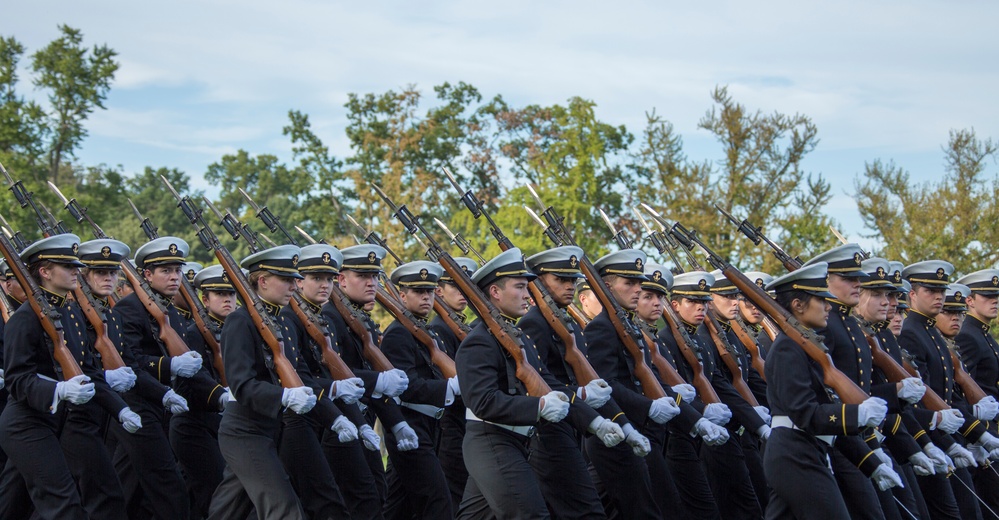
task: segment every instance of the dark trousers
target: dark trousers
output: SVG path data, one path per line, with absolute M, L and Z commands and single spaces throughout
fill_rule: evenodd
M 0 447 L 8 454 L 8 462 L 20 475 L 29 492 L 34 508 L 41 519 L 54 519 L 86 520 L 88 515 L 83 506 L 56 434 L 56 418 L 32 409 L 22 402 L 9 403 L 0 417 Z M 0 495 L 6 499 L 8 490 L 0 489 Z
M 902 469 L 906 477 L 906 485 L 914 500 L 916 509 L 909 509 L 918 519 L 925 520 L 930 520 L 931 516 L 928 509 L 916 476 L 912 468 L 912 464 L 904 464 Z M 904 516 L 907 520 L 912 520 L 911 517 L 903 512 Z M 907 509 L 910 506 L 906 505 Z
M 974 483 L 969 469 L 965 468 L 961 468 L 954 471 L 949 480 L 963 520 L 982 520 L 983 516 L 981 507 L 974 491 Z
M 438 459 L 446 477 L 452 501 L 452 505 L 456 508 L 460 504 L 468 476 L 468 472 L 465 466 L 461 449 L 465 428 L 465 407 L 455 403 L 445 409 L 444 415 L 440 421 L 440 435 L 438 440 L 437 453 Z
M 748 519 L 758 519 L 762 517 L 762 513 L 746 462 L 739 436 L 733 433 L 728 442 L 717 446 L 712 446 L 702 443 L 701 450 L 701 458 L 705 466 L 710 484 L 721 515 L 725 520 Z
M 646 458 L 639 457 L 633 453 L 631 447 L 623 442 L 612 448 L 608 448 L 594 436 L 588 436 L 584 442 L 587 456 L 592 466 L 593 480 L 604 505 L 605 510 L 610 518 L 631 519 L 661 519 L 661 512 L 654 497 Z
M 881 507 L 881 502 L 876 491 L 876 486 L 871 479 L 863 474 L 855 464 L 851 462 L 838 450 L 833 449 L 830 455 L 833 472 L 851 515 L 852 519 L 884 520 L 885 517 Z
M 463 499 L 457 514 L 458 519 L 546 519 L 550 518 L 538 481 L 528 461 L 527 438 L 494 425 L 478 421 L 468 421 L 462 448 L 466 466 L 470 472 Z
M 102 429 L 105 423 L 106 413 L 92 400 L 84 405 L 68 405 L 64 423 L 60 436 L 60 443 L 72 476 L 76 481 L 83 505 L 92 520 L 115 519 L 127 519 L 124 493 L 114 468 L 111 457 L 104 447 Z
M 185 483 L 176 461 L 166 432 L 168 417 L 161 403 L 152 403 L 130 392 L 122 395 L 132 410 L 141 416 L 143 427 L 133 434 L 126 431 L 116 420 L 108 427 L 118 440 L 118 446 L 114 458 L 115 468 L 124 489 L 129 518 L 187 519 L 191 511 Z
M 711 490 L 709 481 L 699 456 L 700 439 L 671 430 L 666 449 L 667 464 L 672 475 L 678 491 L 682 508 L 682 517 L 686 520 L 717 520 L 721 518 Z
M 958 507 L 953 491 L 946 475 L 937 474 L 928 476 L 917 476 L 916 478 L 932 520 L 957 520 L 961 518 L 961 513 Z
M 979 468 L 971 470 L 975 490 L 979 497 L 983 499 L 994 512 L 999 513 L 999 475 L 997 465 L 995 463 L 985 468 Z M 981 506 L 983 517 L 986 520 L 999 520 L 999 518 L 989 511 Z
M 407 423 L 414 429 L 419 439 L 419 446 L 416 450 L 398 451 L 397 440 L 390 432 L 386 433 L 385 443 L 389 458 L 389 466 L 386 473 L 387 491 L 387 498 L 384 509 L 385 518 L 391 520 L 400 520 L 412 518 L 449 520 L 454 518 L 454 507 L 451 502 L 450 493 L 445 476 L 435 452 L 437 429 L 437 420 L 421 414 L 407 410 L 403 413 Z
M 191 508 L 191 518 L 201 518 L 207 516 L 212 494 L 221 481 L 225 464 L 218 446 L 218 430 L 221 417 L 218 413 L 193 410 L 185 413 L 173 416 L 170 420 L 169 440 L 186 482 Z
M 555 518 L 591 519 L 603 519 L 607 518 L 595 486 L 592 481 L 573 428 L 564 422 L 554 423 L 542 421 L 530 443 L 531 450 L 529 461 L 540 482 L 542 493 Z
M 647 426 L 642 430 L 651 443 L 651 453 L 645 458 L 653 493 L 653 497 L 664 519 L 680 518 L 682 509 L 680 496 L 671 474 L 666 460 L 665 445 L 667 435 L 665 426 L 650 422 Z
M 763 468 L 771 490 L 765 516 L 767 520 L 801 519 L 818 520 L 840 520 L 850 518 L 846 504 L 827 462 L 828 447 L 807 433 L 789 428 L 774 428 L 763 454 Z
M 766 510 L 766 506 L 769 499 L 769 489 L 762 466 L 762 441 L 756 434 L 746 431 L 739 437 L 746 463 L 746 466 L 761 510 Z
M 219 446 L 226 465 L 222 481 L 214 493 L 208 518 L 212 520 L 246 520 L 251 508 L 255 508 L 259 519 L 274 520 L 305 520 L 305 515 L 278 454 L 278 439 L 281 427 L 280 420 L 253 416 L 253 412 L 236 402 L 230 402 L 223 417 L 219 431 Z
M 283 417 L 283 426 L 278 451 L 286 472 L 308 518 L 319 520 L 330 518 L 345 518 L 349 516 L 349 512 L 321 448 L 318 428 L 326 429 L 309 418 L 287 410 Z
M 372 474 L 366 452 L 380 455 L 379 451 L 367 450 L 359 440 L 341 444 L 336 433 L 328 430 L 323 433 L 322 450 L 336 481 L 353 520 L 377 520 L 382 518 L 382 502 L 379 498 L 375 483 L 375 478 Z

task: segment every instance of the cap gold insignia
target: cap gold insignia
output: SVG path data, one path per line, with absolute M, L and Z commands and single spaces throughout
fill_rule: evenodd
M 297 267 L 299 259 L 299 256 L 294 254 L 291 260 L 294 267 Z
M 189 269 L 186 274 L 187 278 L 189 281 L 193 281 L 194 278 L 196 273 L 195 273 L 194 269 Z
M 101 255 L 105 258 L 109 258 L 111 254 L 111 248 L 108 246 L 103 246 L 101 250 Z
M 321 259 L 324 264 L 329 264 L 331 261 L 331 257 L 330 253 L 326 252 L 325 251 L 322 255 Z
M 945 275 L 945 270 L 941 267 L 936 270 L 936 275 L 938 279 L 943 279 Z
M 700 279 L 698 283 L 698 287 L 700 290 L 704 290 L 706 288 L 707 284 L 705 279 Z
M 635 262 L 636 268 L 638 268 L 640 271 L 643 267 L 643 262 L 641 258 L 637 258 Z
M 222 281 L 226 283 L 229 283 L 229 279 L 227 273 L 225 272 L 224 271 L 221 277 Z
M 570 255 L 569 263 L 570 267 L 575 268 L 578 264 L 578 259 L 576 255 L 572 255 L 571 257 Z
M 662 276 L 661 272 L 657 270 L 658 271 L 654 271 L 652 278 L 653 281 L 658 282 L 661 280 Z
M 470 272 L 467 266 L 463 265 L 460 266 L 460 267 L 466 274 L 470 274 Z
M 76 255 L 78 252 L 79 246 L 77 243 L 73 243 L 71 247 L 71 249 L 74 255 Z
M 901 276 L 901 272 L 897 270 L 894 273 L 894 280 L 896 283 L 900 283 L 902 278 Z
M 419 275 L 421 279 L 426 280 L 428 276 L 428 270 L 424 268 L 420 270 Z
M 168 248 L 168 251 L 172 254 L 176 255 L 178 251 L 178 248 L 176 244 L 170 244 Z
M 879 266 L 876 271 L 877 276 L 882 279 L 884 279 L 886 274 L 886 273 L 883 267 Z
M 991 281 L 993 286 L 999 286 L 999 276 L 993 276 Z
M 369 252 L 367 256 L 369 263 L 375 263 L 377 258 L 377 257 L 376 253 L 372 251 L 373 252 Z
M 763 279 L 761 278 L 757 278 L 755 281 L 756 285 L 757 285 L 762 288 L 765 284 Z
M 963 302 L 963 298 L 964 300 L 962 293 L 959 291 L 955 293 L 955 300 L 959 303 Z
M 857 265 L 861 265 L 862 261 L 862 258 L 860 253 L 859 252 L 855 252 L 853 256 L 854 260 Z

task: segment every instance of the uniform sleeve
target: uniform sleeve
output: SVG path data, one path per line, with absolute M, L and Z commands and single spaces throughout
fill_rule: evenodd
M 252 321 L 244 309 L 232 313 L 228 316 L 222 330 L 221 342 L 225 369 L 230 388 L 239 403 L 266 417 L 279 417 L 282 411 L 283 388 L 271 382 L 258 380 L 255 365 L 256 356 L 261 355 L 259 351 L 258 335 Z
M 540 403 L 540 397 L 508 394 L 498 386 L 501 377 L 499 368 L 507 365 L 497 343 L 486 341 L 473 333 L 469 335 L 459 348 L 456 357 L 456 366 L 463 399 L 467 408 L 482 420 L 511 425 L 533 425 L 537 423 Z
M 814 435 L 852 435 L 858 433 L 858 406 L 839 403 L 820 403 L 807 375 L 809 370 L 809 359 L 806 353 L 795 345 L 778 342 L 770 351 L 768 357 L 768 392 L 771 397 L 771 402 L 790 418 L 796 426 Z
M 39 373 L 52 373 L 52 368 L 44 369 L 38 366 L 39 358 L 53 359 L 46 353 L 43 357 L 37 354 L 36 349 L 47 349 L 41 326 L 34 313 L 23 309 L 13 314 L 4 330 L 4 340 L 5 354 L 4 358 L 5 382 L 11 398 L 25 401 L 31 408 L 43 412 L 52 412 L 52 404 L 57 382 L 51 378 L 41 378 Z
M 407 403 L 426 404 L 441 407 L 445 406 L 447 381 L 443 379 L 433 379 L 425 377 L 418 367 L 421 357 L 417 349 L 426 348 L 422 345 L 398 322 L 393 322 L 386 330 L 381 340 L 380 347 L 383 353 L 389 360 L 395 368 L 403 371 L 407 374 L 409 381 L 407 388 L 399 397 Z
M 156 380 L 165 385 L 171 385 L 170 361 L 168 357 L 160 355 L 151 355 L 144 352 L 142 347 L 145 342 L 152 342 L 157 340 L 152 337 L 148 314 L 134 294 L 121 300 L 116 306 L 116 310 L 121 318 L 122 328 L 122 350 L 128 350 L 135 361 L 137 368 L 153 376 Z
M 631 388 L 632 380 L 622 381 L 617 376 L 622 372 L 618 366 L 620 358 L 615 350 L 621 346 L 616 333 L 607 321 L 598 316 L 586 326 L 584 335 L 587 347 L 587 356 L 596 373 L 612 387 L 612 396 L 630 420 L 641 427 L 645 425 L 651 405 L 651 400 Z

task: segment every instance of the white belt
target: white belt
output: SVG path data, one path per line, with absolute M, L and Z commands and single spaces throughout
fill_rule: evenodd
M 781 415 L 776 415 L 772 417 L 771 424 L 771 428 L 781 428 L 781 427 L 804 431 L 793 423 L 789 416 Z M 814 437 L 831 446 L 832 446 L 835 440 L 836 436 L 832 435 L 815 435 Z
M 409 409 L 438 420 L 443 416 L 444 408 L 437 407 L 432 405 L 425 404 L 409 403 L 401 400 L 399 403 L 402 407 Z
M 466 420 L 478 421 L 494 425 L 508 430 L 514 433 L 527 437 L 531 437 L 535 432 L 535 426 L 515 426 L 491 422 L 479 418 L 473 413 L 471 409 L 466 408 Z

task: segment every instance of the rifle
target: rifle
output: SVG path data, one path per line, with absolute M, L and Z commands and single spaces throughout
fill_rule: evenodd
M 765 242 L 771 248 L 774 255 L 785 267 L 790 272 L 800 267 L 803 263 L 799 257 L 792 257 L 778 245 L 767 237 L 762 231 L 762 227 L 755 227 L 746 219 L 739 221 L 727 211 L 715 204 L 715 207 L 728 218 L 731 222 L 737 226 L 740 231 L 756 245 L 759 245 L 761 241 Z
M 725 275 L 738 289 L 764 312 L 774 318 L 784 333 L 793 341 L 803 348 L 808 356 L 819 364 L 823 373 L 824 384 L 836 391 L 842 401 L 847 404 L 858 404 L 870 397 L 856 383 L 835 367 L 826 347 L 819 336 L 813 331 L 805 327 L 785 309 L 779 305 L 765 292 L 725 259 L 713 251 L 693 233 L 686 237 L 702 249 L 708 256 L 708 261 Z
M 470 243 L 459 233 L 452 232 L 442 221 L 435 217 L 434 220 L 435 224 L 447 234 L 453 244 L 461 250 L 464 255 L 472 254 L 483 264 L 487 262 L 478 251 L 474 249 Z M 444 171 L 448 171 L 446 167 Z
M 73 295 L 84 315 L 95 331 L 95 340 L 94 347 L 101 357 L 102 367 L 106 370 L 113 370 L 123 367 L 124 363 L 117 349 L 111 341 L 107 333 L 105 316 L 96 309 L 97 304 L 90 291 L 89 286 L 79 273 L 77 287 L 72 290 Z M 36 213 L 36 223 L 40 224 L 43 235 L 47 237 L 68 232 L 62 224 L 57 221 L 48 209 L 40 203 L 36 205 L 33 199 L 33 193 L 25 191 L 20 180 L 14 183 L 4 169 L 4 174 L 11 185 L 11 189 L 20 202 L 23 197 L 22 208 L 30 206 Z
M 534 301 L 545 320 L 562 342 L 565 350 L 564 359 L 572 368 L 577 381 L 582 387 L 599 377 L 577 345 L 574 331 L 575 325 L 567 314 L 557 305 L 546 286 L 537 278 L 530 281 L 528 287 Z M 471 191 L 463 192 L 456 180 L 447 168 L 442 168 L 453 186 L 461 195 L 461 199 L 476 219 L 484 216 L 494 237 L 502 250 L 506 251 L 514 247 L 513 243 L 502 231 L 485 210 L 484 206 Z M 452 237 L 456 236 L 439 221 L 436 222 Z
M 55 368 L 57 374 L 62 374 L 64 380 L 68 380 L 76 376 L 83 375 L 81 368 L 66 345 L 60 313 L 52 307 L 36 281 L 29 275 L 27 267 L 22 262 L 14 245 L 7 237 L 5 233 L 0 233 L 0 251 L 7 260 L 8 265 L 23 288 L 28 295 L 27 302 L 39 320 L 46 334 L 52 343 L 52 357 L 57 364 Z
M 668 396 L 659 381 L 646 362 L 640 342 L 645 343 L 650 353 L 654 352 L 658 354 L 658 350 L 648 343 L 641 328 L 631 320 L 627 313 L 616 300 L 592 263 L 585 254 L 579 259 L 581 270 L 589 282 L 591 288 L 607 313 L 619 339 L 634 361 L 634 374 L 640 383 L 645 396 L 652 400 Z M 532 186 L 527 186 L 542 211 L 544 221 L 531 209 L 525 206 L 531 216 L 544 228 L 546 236 L 557 246 L 566 245 L 576 245 L 575 241 L 564 223 L 564 218 L 551 206 L 546 207 Z
M 306 310 L 308 307 L 301 294 L 296 290 L 289 304 L 310 337 L 320 348 L 319 357 L 330 372 L 332 378 L 338 380 L 356 377 L 340 356 L 332 347 L 332 335 L 329 331 L 324 319 Z M 228 209 L 224 215 L 204 196 L 204 201 L 209 208 L 218 218 L 220 222 L 233 239 L 237 241 L 244 239 L 248 245 L 251 253 L 259 252 L 262 248 L 256 238 L 265 236 L 252 231 L 249 226 L 236 219 Z M 269 215 L 275 219 L 271 222 L 278 222 L 276 217 Z M 292 244 L 298 246 L 297 242 L 291 240 Z
M 230 252 L 223 246 L 217 236 L 203 219 L 202 212 L 188 196 L 181 196 L 164 176 L 160 176 L 161 180 L 178 201 L 178 206 L 197 231 L 197 236 L 207 250 L 213 251 L 228 276 L 261 337 L 271 353 L 267 365 L 275 371 L 282 386 L 286 388 L 296 388 L 304 385 L 298 373 L 285 355 L 281 331 L 274 319 L 267 313 L 262 300 L 253 290 L 243 273 L 238 262 L 232 257 Z
M 945 338 L 950 356 L 954 367 L 954 381 L 961 387 L 962 391 L 969 402 L 974 405 L 987 395 L 981 388 L 976 381 L 966 370 L 957 352 L 957 348 L 953 340 Z
M 750 355 L 750 361 L 752 366 L 766 383 L 765 368 L 765 363 L 760 353 L 759 346 L 755 338 L 750 335 L 741 316 L 729 321 L 733 330 L 740 341 L 747 349 Z
M 31 242 L 23 237 L 22 233 L 19 231 L 14 231 L 14 229 L 6 219 L 0 213 L 0 227 L 2 227 L 4 232 L 16 247 L 18 251 L 23 251 Z
M 197 296 L 186 276 L 181 276 L 180 292 L 192 313 L 192 317 L 195 325 L 212 355 L 212 363 L 218 374 L 223 387 L 228 387 L 220 345 L 216 339 L 215 334 L 208 328 L 208 313 L 203 303 Z M 159 239 L 158 230 L 148 217 L 144 217 L 131 200 L 127 199 L 134 214 L 140 222 L 140 227 L 149 240 Z
M 442 248 L 405 205 L 397 207 L 379 187 L 374 186 L 375 190 L 390 208 L 409 233 L 415 236 L 418 232 L 423 234 L 429 242 L 427 256 L 440 263 L 467 299 L 491 334 L 510 355 L 516 366 L 515 375 L 524 385 L 529 396 L 542 397 L 552 390 L 535 368 L 527 360 L 521 336 L 524 333 L 506 321 L 496 307 L 479 289 L 451 255 Z
M 443 298 L 435 293 L 433 308 L 460 342 L 466 337 L 470 329 L 462 320 L 454 310 L 444 302 Z M 381 247 L 387 251 L 396 261 L 400 266 L 404 263 L 401 259 L 374 230 L 368 231 L 352 217 L 348 215 L 347 218 L 364 237 L 364 241 Z M 396 300 L 402 300 L 400 295 L 385 273 L 381 274 L 383 286 L 392 291 Z M 435 355 L 432 349 L 431 356 Z

